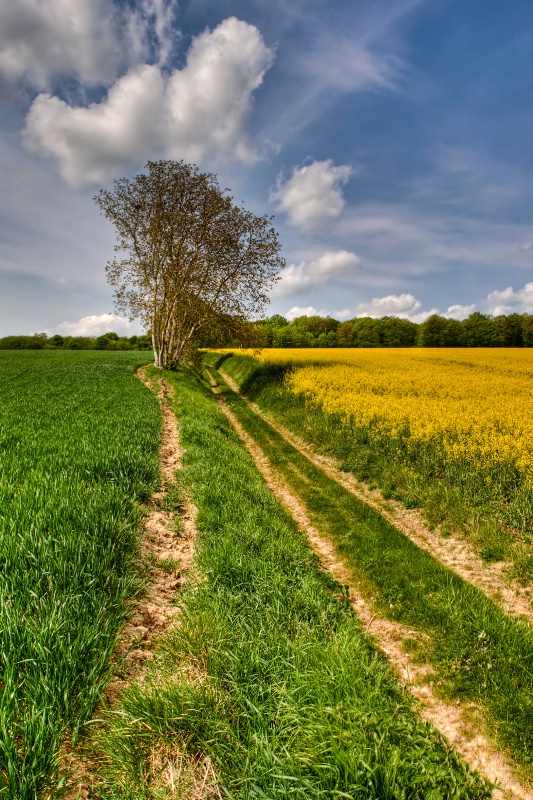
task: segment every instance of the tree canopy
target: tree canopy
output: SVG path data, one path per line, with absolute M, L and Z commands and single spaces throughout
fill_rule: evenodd
M 280 254 L 280 244 L 270 216 L 259 217 L 234 203 L 226 190 L 221 190 L 215 175 L 200 172 L 196 166 L 174 161 L 157 161 L 146 164 L 147 173 L 114 181 L 112 190 L 102 190 L 94 197 L 102 212 L 115 226 L 117 234 L 116 252 L 125 255 L 108 263 L 106 270 L 109 283 L 114 286 L 117 308 L 151 329 L 155 363 L 157 367 L 172 368 L 177 366 L 196 339 L 226 328 L 233 337 L 250 333 L 249 319 L 260 316 L 268 302 L 268 293 L 285 263 Z

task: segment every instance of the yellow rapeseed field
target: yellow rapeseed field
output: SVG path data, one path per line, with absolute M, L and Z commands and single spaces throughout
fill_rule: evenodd
M 288 388 L 323 408 L 325 412 L 337 414 L 354 430 L 367 433 L 370 440 L 385 447 L 403 451 L 407 460 L 423 458 L 465 477 L 465 473 L 483 474 L 485 483 L 522 479 L 529 487 L 533 487 L 533 350 L 503 349 L 307 349 L 262 350 L 261 360 L 279 362 L 293 361 L 295 368 L 287 377 Z

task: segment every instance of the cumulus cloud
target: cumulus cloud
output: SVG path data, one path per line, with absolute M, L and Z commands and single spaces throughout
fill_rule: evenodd
M 175 12 L 175 0 L 139 0 L 135 9 L 117 5 L 111 0 L 43 0 L 0 0 L 0 87 L 5 91 L 12 89 L 22 78 L 40 89 L 48 89 L 53 80 L 62 77 L 70 77 L 92 85 L 107 85 L 124 69 L 134 63 L 150 58 L 166 59 L 170 51 L 172 39 L 170 22 Z
M 132 322 L 126 318 L 110 313 L 99 315 L 91 315 L 85 316 L 76 321 L 66 321 L 57 326 L 56 332 L 66 336 L 98 336 L 111 331 L 115 332 L 122 335 L 133 335 L 138 333 L 138 323 Z
M 26 142 L 32 150 L 56 157 L 62 175 L 72 186 L 102 182 L 128 167 L 155 156 L 196 161 L 231 158 L 250 163 L 258 157 L 245 136 L 245 126 L 251 109 L 252 93 L 260 84 L 273 59 L 257 28 L 233 17 L 225 20 L 213 31 L 206 30 L 193 41 L 184 67 L 165 77 L 159 66 L 145 64 L 134 67 L 114 84 L 103 102 L 84 107 L 73 107 L 57 97 L 43 92 L 36 98 L 28 113 L 25 131 Z
M 389 295 L 379 298 L 373 298 L 370 302 L 358 304 L 354 311 L 354 316 L 378 318 L 386 316 L 393 316 L 406 319 L 418 323 L 422 322 L 433 314 L 437 313 L 437 309 L 434 308 L 429 311 L 425 311 L 421 310 L 422 303 L 411 294 L 407 293 L 399 295 Z
M 293 295 L 308 289 L 320 286 L 328 281 L 337 279 L 348 275 L 361 268 L 362 263 L 360 258 L 355 253 L 344 250 L 328 251 L 314 261 L 301 263 L 296 265 L 292 264 L 280 272 L 281 280 L 277 283 L 272 291 L 272 297 L 285 297 Z
M 352 317 L 351 310 L 347 308 L 334 311 L 331 314 L 332 317 L 339 320 L 344 320 L 349 319 L 351 315 Z
M 464 305 L 456 304 L 448 307 L 447 311 L 442 315 L 446 318 L 460 320 L 464 320 L 474 312 L 476 308 L 476 304 Z
M 342 188 L 347 182 L 353 171 L 349 165 L 335 166 L 331 158 L 324 161 L 315 161 L 308 165 L 294 168 L 290 178 L 285 181 L 281 175 L 277 178 L 276 190 L 271 192 L 270 200 L 275 203 L 280 211 L 286 213 L 290 224 L 303 230 L 309 230 L 315 226 L 340 216 L 345 204 Z
M 487 304 L 490 312 L 494 315 L 506 315 L 512 313 L 533 313 L 533 282 L 528 282 L 520 289 L 516 291 L 511 286 L 503 290 L 497 290 L 491 293 L 487 297 Z
M 291 321 L 298 317 L 305 316 L 328 316 L 324 310 L 319 311 L 312 306 L 303 307 L 297 306 L 293 306 L 284 316 L 290 321 Z
M 351 311 L 348 309 L 344 309 L 330 312 L 324 309 L 318 310 L 313 306 L 302 307 L 298 306 L 294 306 L 283 315 L 290 321 L 301 316 L 314 316 L 325 317 L 330 316 L 335 319 L 340 320 L 346 319 L 351 316 Z

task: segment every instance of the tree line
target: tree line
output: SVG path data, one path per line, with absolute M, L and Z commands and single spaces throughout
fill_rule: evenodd
M 44 332 L 32 335 L 8 336 L 0 339 L 0 349 L 50 349 L 90 350 L 152 350 L 151 336 L 143 334 L 139 336 L 121 337 L 115 332 L 109 332 L 97 337 L 83 336 L 64 336 L 57 334 L 50 337 Z
M 475 312 L 463 321 L 433 315 L 420 324 L 393 316 L 378 318 L 362 317 L 341 322 L 331 317 L 301 316 L 290 322 L 282 315 L 274 315 L 255 323 L 248 323 L 246 332 L 240 324 L 238 332 L 244 332 L 244 336 L 232 336 L 230 323 L 225 327 L 226 335 L 221 335 L 219 330 L 198 337 L 193 343 L 197 348 L 246 346 L 283 348 L 306 347 L 359 347 L 363 348 L 404 347 L 533 347 L 533 314 L 515 314 L 493 316 Z M 151 330 L 141 336 L 121 337 L 116 332 L 109 332 L 97 337 L 67 336 L 56 335 L 49 337 L 44 332 L 31 336 L 10 336 L 0 339 L 0 349 L 143 350 L 152 350 Z
M 435 314 L 420 324 L 393 316 L 379 318 L 361 317 L 341 322 L 331 317 L 301 316 L 290 322 L 281 315 L 275 315 L 258 323 L 258 345 L 266 347 L 359 347 L 364 348 L 399 347 L 533 347 L 533 314 L 515 314 L 493 316 L 475 312 L 464 320 L 449 319 Z

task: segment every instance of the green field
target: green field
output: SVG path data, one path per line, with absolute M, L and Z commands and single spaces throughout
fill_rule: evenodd
M 489 797 L 487 786 L 471 774 L 435 731 L 418 718 L 408 694 L 396 684 L 391 669 L 363 631 L 340 586 L 323 570 L 293 521 L 270 492 L 204 382 L 189 373 L 164 374 L 174 389 L 174 408 L 179 418 L 185 466 L 180 483 L 199 509 L 197 551 L 199 574 L 182 599 L 182 623 L 166 636 L 150 678 L 141 686 L 135 685 L 123 696 L 120 713 L 111 715 L 101 737 L 106 757 L 105 781 L 100 795 L 108 800 L 186 797 L 170 787 L 170 774 L 187 773 L 184 765 L 211 759 L 221 795 L 210 795 L 246 800 L 265 798 L 376 798 L 404 800 Z
M 135 368 L 149 359 L 144 353 L 1 352 L 0 360 L 0 797 L 28 800 L 55 786 L 59 751 L 65 737 L 74 739 L 95 708 L 108 671 L 108 660 L 128 602 L 140 583 L 136 563 L 136 541 L 140 504 L 149 497 L 157 482 L 160 415 L 156 399 L 133 375 Z
M 492 601 L 412 543 L 380 515 L 317 468 L 234 393 L 213 368 L 220 356 L 206 356 L 210 369 L 199 374 L 183 369 L 170 373 L 147 368 L 156 390 L 162 374 L 170 388 L 169 401 L 179 423 L 183 465 L 158 507 L 179 516 L 189 501 L 198 509 L 195 565 L 175 598 L 181 609 L 177 622 L 157 643 L 144 681 L 131 683 L 112 709 L 96 708 L 112 669 L 110 658 L 121 626 L 143 584 L 138 545 L 142 513 L 157 485 L 162 421 L 157 398 L 134 375 L 136 367 L 151 360 L 144 352 L 0 352 L 1 405 L 0 410 L 0 797 L 12 800 L 47 800 L 65 793 L 69 778 L 61 764 L 61 749 L 81 747 L 95 781 L 91 796 L 103 800 L 184 800 L 204 782 L 204 796 L 246 800 L 272 798 L 433 800 L 489 798 L 492 790 L 420 716 L 417 706 L 348 603 L 347 592 L 320 565 L 294 520 L 275 498 L 209 389 L 209 373 L 246 431 L 267 455 L 274 469 L 304 505 L 313 524 L 333 544 L 359 591 L 368 598 L 377 615 L 410 626 L 412 659 L 431 663 L 436 691 L 449 701 L 476 704 L 496 741 L 530 776 L 533 759 L 533 636 L 527 623 L 507 617 Z M 232 358 L 223 366 L 279 420 L 301 420 L 301 408 L 280 390 L 275 366 L 252 376 L 249 359 Z

